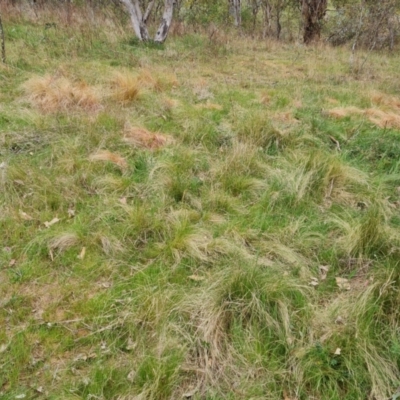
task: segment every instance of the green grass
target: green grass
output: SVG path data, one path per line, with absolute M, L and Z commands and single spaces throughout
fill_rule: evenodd
M 117 23 L 102 29 L 80 21 L 68 28 L 53 15 L 56 25 L 44 30 L 48 15 L 31 22 L 14 16 L 5 20 L 8 65 L 0 67 L 0 327 L 0 398 L 87 399 L 294 399 L 381 399 L 393 397 L 400 383 L 399 294 L 400 221 L 399 130 L 394 127 L 381 128 L 361 112 L 336 118 L 328 112 L 334 108 L 374 109 L 400 114 L 390 101 L 375 104 L 371 98 L 373 91 L 393 96 L 391 87 L 399 60 L 396 55 L 370 54 L 362 72 L 355 77 L 348 64 L 349 52 L 346 48 L 300 48 L 294 45 L 259 41 L 238 37 L 231 41 L 194 34 L 172 37 L 162 47 L 144 46 L 132 40 L 129 28 Z M 144 128 L 171 139 L 159 147 L 126 139 L 132 127 Z M 340 288 L 336 278 L 347 279 Z

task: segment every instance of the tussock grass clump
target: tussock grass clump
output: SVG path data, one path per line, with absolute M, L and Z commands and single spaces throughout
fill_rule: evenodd
M 138 81 L 142 87 L 153 90 L 157 92 L 162 92 L 177 86 L 179 84 L 176 76 L 170 73 L 168 74 L 158 74 L 151 70 L 147 68 L 142 68 L 139 73 L 138 77 Z
M 296 204 L 308 198 L 318 202 L 325 201 L 327 205 L 332 201 L 350 205 L 354 205 L 358 197 L 357 193 L 367 191 L 367 178 L 366 174 L 359 170 L 346 164 L 336 156 L 318 150 L 310 151 L 304 151 L 299 149 L 294 151 L 290 151 L 285 158 L 279 157 L 276 163 L 276 167 L 268 168 L 268 174 L 279 188 L 291 196 Z
M 50 240 L 48 246 L 50 250 L 56 250 L 60 252 L 67 250 L 72 247 L 76 246 L 79 242 L 79 237 L 74 233 L 64 233 L 59 235 L 58 235 Z
M 387 216 L 383 210 L 377 205 L 371 205 L 370 207 L 360 219 L 345 220 L 336 218 L 333 221 L 342 231 L 345 235 L 338 241 L 349 257 L 374 258 L 384 256 L 389 256 L 395 250 L 399 243 L 399 239 L 387 225 Z
M 214 386 L 219 391 L 225 384 L 233 379 L 240 385 L 246 380 L 246 374 L 241 372 L 241 368 L 247 368 L 251 371 L 259 371 L 266 386 L 275 394 L 280 393 L 282 387 L 277 389 L 272 383 L 275 378 L 287 368 L 286 360 L 292 346 L 306 334 L 308 319 L 312 315 L 309 305 L 310 288 L 283 278 L 272 271 L 264 270 L 246 263 L 239 267 L 236 261 L 230 268 L 221 270 L 214 278 L 208 290 L 199 291 L 197 295 L 183 301 L 182 307 L 189 315 L 189 325 L 198 339 L 189 344 L 190 357 L 187 361 L 187 367 L 193 371 L 202 370 L 205 381 L 202 386 Z M 258 378 L 253 383 L 258 385 Z
M 39 108 L 42 112 L 47 113 L 57 112 L 71 110 L 97 111 L 100 107 L 100 98 L 96 93 L 94 89 L 84 82 L 74 82 L 67 78 L 59 75 L 46 75 L 41 77 L 34 77 L 30 79 L 23 84 L 23 88 L 25 93 L 25 98 L 33 105 Z
M 127 72 L 115 72 L 112 77 L 111 82 L 112 97 L 119 102 L 124 103 L 131 102 L 137 100 L 140 94 L 140 90 L 141 88 L 139 80 L 136 76 L 131 73 Z
M 249 112 L 242 115 L 237 119 L 234 120 L 235 131 L 239 140 L 261 148 L 279 150 L 284 148 L 290 144 L 292 135 L 288 132 L 283 132 L 274 127 L 273 123 L 269 115 L 264 111 Z

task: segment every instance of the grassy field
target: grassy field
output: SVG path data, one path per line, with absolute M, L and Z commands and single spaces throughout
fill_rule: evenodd
M 249 39 L 223 33 L 171 35 L 164 47 L 144 46 L 133 41 L 130 29 L 106 19 L 91 24 L 76 15 L 70 28 L 53 15 L 27 19 L 2 15 L 6 33 L 8 65 L 0 65 L 0 399 L 105 399 L 126 400 L 199 399 L 343 400 L 396 398 L 400 379 L 400 107 L 399 54 L 357 53 L 351 62 L 349 49 L 279 43 Z

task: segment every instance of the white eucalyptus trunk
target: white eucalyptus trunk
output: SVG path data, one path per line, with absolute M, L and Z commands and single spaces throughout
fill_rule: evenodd
M 137 37 L 141 40 L 143 40 L 140 27 L 141 22 L 141 18 L 142 17 L 137 14 L 137 7 L 130 1 L 132 0 L 120 0 L 125 6 L 130 16 L 132 26 Z
M 157 43 L 163 43 L 167 37 L 172 20 L 173 14 L 173 9 L 175 2 L 175 0 L 165 0 L 164 12 L 163 15 L 162 20 L 159 26 L 155 35 L 154 41 Z
M 146 41 L 150 39 L 149 32 L 148 33 L 147 23 L 155 3 L 155 0 L 151 0 L 143 14 L 140 7 L 139 0 L 120 0 L 125 6 L 130 16 L 132 26 L 137 37 L 142 41 Z M 154 40 L 157 43 L 163 43 L 167 37 L 173 16 L 173 8 L 176 0 L 165 0 L 164 10 L 161 22 L 155 35 Z
M 147 24 L 148 20 L 149 17 L 154 6 L 155 2 L 155 0 L 152 0 L 148 5 L 148 6 L 144 14 L 142 19 L 145 24 Z
M 130 16 L 132 26 L 137 37 L 142 41 L 146 41 L 149 39 L 149 35 L 146 23 L 143 19 L 143 17 L 138 0 L 120 0 L 125 6 Z M 150 10 L 146 10 L 146 13 L 150 14 L 151 8 Z M 148 19 L 148 14 L 147 17 Z

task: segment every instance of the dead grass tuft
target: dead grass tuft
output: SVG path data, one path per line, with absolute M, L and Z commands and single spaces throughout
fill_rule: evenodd
M 392 96 L 389 96 L 383 93 L 379 92 L 373 92 L 371 96 L 371 98 L 372 102 L 378 105 L 383 105 L 388 107 L 394 110 L 400 110 L 400 99 L 396 97 Z
M 107 150 L 99 150 L 99 151 L 89 156 L 89 160 L 92 161 L 108 161 L 114 164 L 120 168 L 122 170 L 126 170 L 128 166 L 128 165 L 125 159 L 121 156 L 119 154 L 113 153 Z
M 173 140 L 170 136 L 160 133 L 155 133 L 151 132 L 144 128 L 136 127 L 131 127 L 126 129 L 124 137 L 124 141 L 136 147 L 150 149 L 154 150 L 162 147 L 173 142 Z
M 164 97 L 162 101 L 163 108 L 169 111 L 175 108 L 179 107 L 180 103 L 177 99 L 170 98 L 168 97 Z
M 393 112 L 388 112 L 384 111 L 374 108 L 370 108 L 366 110 L 361 109 L 356 107 L 351 106 L 349 107 L 340 107 L 328 110 L 328 115 L 335 118 L 342 118 L 353 115 L 363 115 L 367 117 L 370 122 L 381 128 L 387 128 L 400 129 L 400 115 Z
M 223 106 L 219 105 L 221 104 L 212 103 L 208 101 L 206 103 L 202 104 L 198 104 L 196 107 L 200 109 L 214 110 L 218 110 L 219 111 L 223 109 Z
M 339 107 L 328 110 L 328 115 L 335 118 L 343 118 L 352 115 L 362 114 L 365 112 L 361 109 L 356 107 L 351 106 L 349 107 Z
M 179 85 L 179 83 L 175 75 L 171 74 L 165 75 L 155 75 L 148 69 L 143 68 L 140 72 L 138 79 L 139 84 L 143 87 L 158 92 L 162 92 L 166 90 Z
M 266 105 L 270 104 L 271 100 L 271 96 L 267 93 L 262 93 L 260 97 L 260 103 Z
M 99 109 L 100 105 L 100 100 L 94 89 L 86 83 L 82 81 L 78 82 L 74 82 L 67 78 L 62 76 L 52 75 L 46 75 L 41 77 L 39 76 L 33 77 L 23 84 L 23 88 L 25 92 L 26 97 L 31 104 L 37 107 L 44 113 L 49 113 L 68 110 L 81 109 L 88 111 L 95 111 Z
M 114 99 L 120 102 L 125 103 L 133 101 L 137 99 L 140 93 L 140 83 L 137 77 L 132 74 L 128 72 L 115 72 L 111 80 L 111 85 L 113 93 L 112 96 Z
M 381 110 L 370 108 L 365 113 L 370 121 L 371 122 L 381 128 L 387 128 L 400 129 L 400 115 L 396 114 L 392 112 L 386 112 Z
M 51 239 L 48 245 L 49 249 L 52 250 L 57 250 L 60 252 L 62 252 L 74 246 L 78 243 L 78 238 L 76 234 L 72 233 L 64 233 L 60 235 Z

